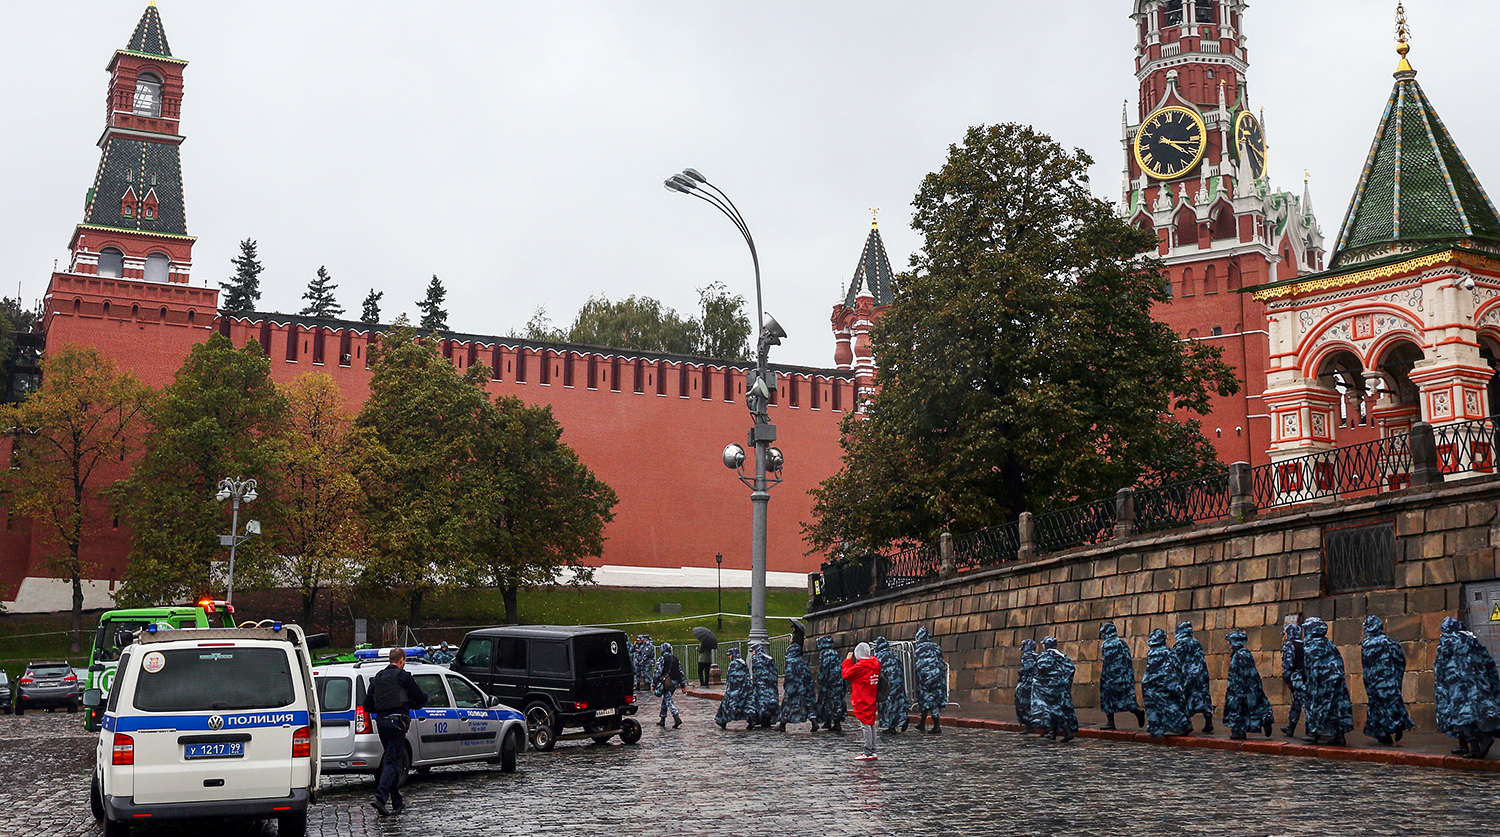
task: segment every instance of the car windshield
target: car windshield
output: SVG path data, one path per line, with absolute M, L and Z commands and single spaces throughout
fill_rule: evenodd
M 135 632 L 144 628 L 150 623 L 146 620 L 120 620 L 103 622 L 98 626 L 95 642 L 95 661 L 100 662 L 114 661 L 118 658 L 122 648 L 131 644 Z
M 49 665 L 45 666 L 40 665 L 31 667 L 31 672 L 35 677 L 44 678 L 61 678 L 73 673 L 71 667 L 60 665 Z
M 295 697 L 289 654 L 280 648 L 230 647 L 172 649 L 145 652 L 137 677 L 134 704 L 136 709 L 151 712 L 171 712 L 278 708 L 292 703 Z
M 626 644 L 621 637 L 613 635 L 588 635 L 577 638 L 577 642 L 581 652 L 584 668 L 580 675 L 588 673 L 600 673 L 630 670 L 630 663 Z

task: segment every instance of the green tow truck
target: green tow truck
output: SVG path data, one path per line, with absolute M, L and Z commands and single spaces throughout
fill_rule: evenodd
M 160 629 L 236 627 L 233 605 L 220 601 L 205 599 L 191 605 L 112 610 L 102 613 L 95 635 L 88 671 L 87 689 L 98 689 L 106 698 L 111 688 L 121 652 L 135 640 L 136 633 L 154 624 Z M 85 711 L 84 726 L 88 732 L 98 732 L 105 702 L 101 702 Z

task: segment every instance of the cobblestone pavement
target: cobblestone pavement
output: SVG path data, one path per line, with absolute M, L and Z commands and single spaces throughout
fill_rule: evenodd
M 407 784 L 408 812 L 382 820 L 368 805 L 374 783 L 358 776 L 325 778 L 319 804 L 310 810 L 310 835 L 645 835 L 685 834 L 786 835 L 1114 834 L 1213 835 L 1491 835 L 1500 786 L 1494 775 L 1080 740 L 1064 745 L 1011 733 L 953 728 L 938 736 L 909 733 L 880 737 L 880 761 L 868 765 L 853 762 L 858 736 L 806 732 L 720 730 L 710 722 L 716 702 L 683 697 L 683 728 L 660 730 L 646 707 L 646 733 L 638 746 L 592 746 L 565 741 L 552 753 L 524 753 L 519 774 L 507 775 L 487 766 L 440 768 Z M 0 719 L 0 835 L 97 835 L 86 800 L 94 739 L 81 733 L 76 715 L 40 713 Z M 141 837 L 213 834 L 217 837 L 271 837 L 275 824 L 214 823 L 140 829 Z

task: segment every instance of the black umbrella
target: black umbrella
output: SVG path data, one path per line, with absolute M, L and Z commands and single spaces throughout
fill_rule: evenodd
M 715 634 L 711 630 L 706 627 L 699 626 L 692 628 L 692 632 L 699 642 L 702 648 L 708 650 L 715 650 L 718 646 L 718 640 Z
M 803 644 L 807 630 L 807 625 L 799 619 L 793 618 L 789 620 L 791 624 L 793 635 L 792 644 L 800 646 Z

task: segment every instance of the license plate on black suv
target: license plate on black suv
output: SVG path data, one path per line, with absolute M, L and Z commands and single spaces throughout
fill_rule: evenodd
M 185 744 L 185 758 L 189 760 L 223 758 L 239 758 L 244 756 L 244 742 L 226 742 L 222 743 Z

